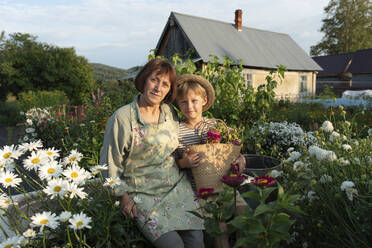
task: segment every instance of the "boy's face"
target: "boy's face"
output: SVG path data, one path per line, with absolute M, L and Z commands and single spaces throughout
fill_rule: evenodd
M 203 107 L 207 102 L 207 97 L 204 97 L 199 94 L 196 94 L 193 90 L 189 90 L 184 96 L 181 96 L 177 98 L 177 102 L 178 106 L 183 114 L 187 120 L 196 119 L 198 119 L 202 117 Z

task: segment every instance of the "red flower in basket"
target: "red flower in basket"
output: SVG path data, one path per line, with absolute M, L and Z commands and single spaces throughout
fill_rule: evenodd
M 200 188 L 196 195 L 195 201 L 196 200 L 199 198 L 205 199 L 206 198 L 210 196 L 214 191 L 214 189 L 212 188 Z
M 236 187 L 240 186 L 248 177 L 246 175 L 240 174 L 241 175 L 236 174 L 232 174 L 228 176 L 223 176 L 222 178 L 222 182 L 230 186 L 235 188 Z
M 263 187 L 267 187 L 275 183 L 275 179 L 267 175 L 260 177 L 258 177 L 254 178 L 253 183 L 258 186 Z
M 218 143 L 220 141 L 221 137 L 221 135 L 219 131 L 217 130 L 209 130 L 207 133 L 207 143 Z

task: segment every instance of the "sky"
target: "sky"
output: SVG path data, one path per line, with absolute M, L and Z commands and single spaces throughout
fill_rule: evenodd
M 168 19 L 171 11 L 233 23 L 236 9 L 243 9 L 243 26 L 288 34 L 301 47 L 309 54 L 310 46 L 317 44 L 323 36 L 320 30 L 324 16 L 324 8 L 330 0 L 212 0 L 208 1 L 198 0 L 0 0 L 0 31 L 4 31 L 8 34 L 16 32 L 29 33 L 38 37 L 38 41 L 47 43 L 61 47 L 74 47 L 77 54 L 86 57 L 91 63 L 100 63 L 124 69 L 139 65 L 143 65 L 146 61 L 151 49 L 155 48 Z

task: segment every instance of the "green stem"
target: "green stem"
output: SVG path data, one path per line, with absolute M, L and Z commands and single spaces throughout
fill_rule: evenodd
M 47 247 L 46 244 L 46 238 L 45 235 L 46 237 L 45 233 L 45 229 L 43 229 L 43 247 L 46 248 Z

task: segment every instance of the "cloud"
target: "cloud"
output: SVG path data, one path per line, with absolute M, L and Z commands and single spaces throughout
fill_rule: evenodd
M 240 7 L 243 11 L 243 25 L 266 30 L 288 33 L 304 50 L 308 52 L 310 45 L 314 45 L 321 37 L 319 31 L 324 6 L 328 3 L 328 0 L 309 1 L 305 0 L 252 0 L 248 1 L 240 0 L 219 0 L 211 1 L 189 0 L 100 0 L 62 1 L 58 0 L 52 1 L 40 0 L 17 2 L 4 0 L 0 4 L 0 30 L 4 30 L 8 33 L 19 32 L 25 32 L 38 36 L 41 41 L 64 47 L 75 47 L 78 54 L 86 56 L 90 61 L 98 62 L 123 68 L 131 67 L 146 61 L 149 50 L 155 47 L 169 16 L 171 11 L 209 18 L 232 23 L 234 19 L 234 11 Z

